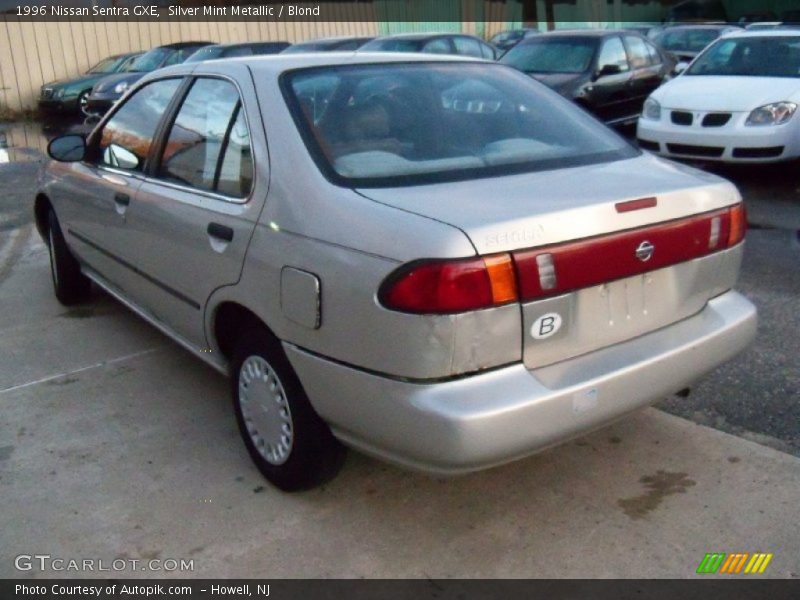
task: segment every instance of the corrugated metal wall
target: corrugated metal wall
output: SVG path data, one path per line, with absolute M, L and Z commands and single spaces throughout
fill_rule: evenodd
M 72 77 L 84 72 L 106 56 L 130 51 L 145 50 L 167 43 L 191 40 L 206 40 L 219 43 L 225 43 L 258 40 L 285 40 L 293 43 L 316 37 L 339 35 L 378 35 L 378 27 L 371 4 L 358 4 L 343 3 L 340 8 L 349 20 L 336 22 L 273 22 L 259 21 L 237 22 L 111 22 L 99 23 L 79 21 L 37 23 L 10 21 L 0 22 L 0 105 L 16 110 L 35 108 L 40 86 L 56 79 Z

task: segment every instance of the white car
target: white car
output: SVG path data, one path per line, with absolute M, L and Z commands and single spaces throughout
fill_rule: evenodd
M 657 89 L 646 101 L 638 123 L 637 136 L 641 148 L 665 156 L 731 162 L 772 162 L 800 157 L 800 117 L 795 115 L 800 99 L 800 31 L 777 30 L 728 34 L 711 45 L 679 76 Z

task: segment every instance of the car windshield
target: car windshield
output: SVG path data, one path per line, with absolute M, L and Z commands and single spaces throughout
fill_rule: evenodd
M 88 70 L 87 73 L 97 74 L 108 73 L 114 73 L 120 65 L 121 63 L 125 61 L 125 57 L 110 57 L 101 61 Z
M 219 46 L 208 46 L 198 50 L 189 56 L 184 62 L 191 63 L 214 59 L 220 57 L 223 53 L 223 48 Z
M 524 31 L 520 30 L 513 30 L 509 31 L 503 32 L 497 34 L 491 38 L 490 43 L 495 44 L 501 44 L 513 42 L 520 40 L 524 36 Z
M 364 186 L 388 186 L 490 176 L 500 174 L 559 168 L 606 161 L 637 155 L 638 151 L 607 128 L 541 84 L 516 71 L 495 64 L 402 63 L 394 64 L 325 67 L 287 72 L 282 81 L 283 90 L 308 149 L 327 176 L 340 184 Z
M 527 73 L 581 73 L 588 70 L 595 52 L 597 44 L 597 39 L 575 38 L 552 38 L 548 39 L 533 39 L 516 45 L 500 59 L 500 62 Z
M 742 76 L 791 77 L 800 78 L 800 36 L 788 36 L 784 37 L 764 36 L 721 39 L 699 57 L 686 72 L 686 75 L 719 75 Z
M 721 31 L 717 29 L 689 28 L 662 32 L 655 40 L 665 49 L 669 51 L 701 52 L 705 47 L 720 36 Z
M 163 48 L 155 48 L 141 55 L 129 65 L 126 71 L 131 72 L 149 72 L 158 68 L 162 64 L 164 60 L 172 51 L 171 49 L 161 47 Z

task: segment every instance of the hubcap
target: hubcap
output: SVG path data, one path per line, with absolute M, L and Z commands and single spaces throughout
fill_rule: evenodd
M 244 361 L 239 372 L 239 403 L 247 430 L 254 445 L 265 460 L 274 465 L 282 465 L 289 457 L 293 442 L 293 425 L 291 412 L 282 383 L 267 361 L 262 356 L 252 355 Z

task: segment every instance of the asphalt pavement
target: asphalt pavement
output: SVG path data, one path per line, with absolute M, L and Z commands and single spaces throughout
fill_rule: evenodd
M 759 336 L 751 348 L 698 383 L 688 398 L 670 399 L 597 432 L 511 465 L 449 480 L 418 475 L 351 453 L 340 476 L 322 488 L 297 495 L 280 494 L 266 483 L 251 464 L 238 435 L 224 379 L 99 291 L 91 303 L 67 310 L 53 298 L 46 250 L 31 224 L 30 211 L 37 162 L 30 160 L 0 164 L 0 475 L 0 577 L 48 577 L 59 572 L 15 569 L 16 555 L 42 553 L 69 559 L 192 560 L 192 570 L 151 572 L 129 567 L 117 576 L 414 577 L 692 577 L 706 552 L 770 552 L 775 554 L 764 577 L 798 577 L 800 569 L 800 361 L 797 340 L 800 310 L 799 176 L 785 166 L 768 177 L 738 170 L 728 174 L 742 189 L 754 228 L 749 231 L 740 288 L 760 310 Z M 10 160 L 37 158 L 33 153 L 11 152 Z

